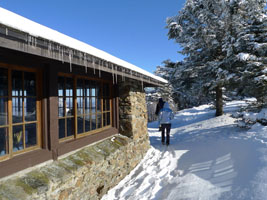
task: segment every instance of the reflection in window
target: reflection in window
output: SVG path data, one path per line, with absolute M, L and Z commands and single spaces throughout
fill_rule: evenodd
M 23 143 L 23 126 L 21 125 L 17 126 L 13 126 L 13 152 L 15 152 L 19 150 L 22 150 L 24 148 Z
M 36 96 L 36 88 L 35 73 L 25 72 L 24 75 L 24 96 L 32 97 Z
M 9 124 L 8 123 L 8 106 L 7 101 L 8 103 L 8 98 L 1 98 L 0 96 L 0 126 L 5 125 Z
M 36 98 L 25 98 L 24 101 L 24 107 L 25 121 L 36 121 Z
M 0 67 L 0 97 L 7 96 L 8 96 L 8 70 L 6 69 L 1 69 Z
M 35 146 L 37 143 L 37 128 L 35 123 L 31 123 L 33 124 L 26 124 L 25 127 L 25 139 L 26 147 L 28 147 Z
M 73 94 L 73 80 L 72 78 L 64 77 L 59 77 L 58 80 L 58 113 L 59 119 L 58 123 L 59 139 L 65 138 L 74 135 L 74 125 L 75 127 L 74 121 L 75 117 L 74 119 Z
M 0 67 L 0 157 L 6 155 L 8 152 L 8 127 L 7 129 L 8 123 L 8 70 L 6 69 L 1 69 Z
M 12 120 L 13 124 L 21 124 L 19 125 L 13 125 L 13 152 L 18 151 L 30 147 L 37 145 L 37 120 L 36 103 L 37 99 L 36 86 L 36 73 L 28 72 L 16 71 L 12 71 Z
M 96 128 L 96 115 L 91 115 L 92 125 L 92 130 L 95 130 Z
M 59 139 L 66 137 L 65 136 L 65 119 L 59 119 L 59 126 L 58 124 L 59 130 Z
M 0 156 L 6 155 L 10 153 L 9 150 L 16 152 L 24 150 L 30 147 L 34 147 L 38 145 L 37 116 L 37 93 L 36 72 L 29 72 L 21 71 L 10 69 L 4 69 L 0 68 Z M 9 116 L 12 112 L 11 121 L 8 120 Z M 11 139 L 10 143 L 13 145 L 9 147 L 9 139 Z M 9 105 L 8 100 L 11 100 Z
M 7 151 L 8 147 L 8 128 L 0 128 L 0 156 L 2 156 L 6 154 L 7 154 L 8 150 Z
M 58 121 L 59 128 L 59 137 L 60 139 L 69 137 L 74 135 L 76 137 L 77 135 L 84 134 L 96 129 L 99 129 L 106 126 L 110 126 L 110 119 L 111 115 L 110 106 L 110 84 L 104 84 L 101 82 L 80 78 L 74 79 L 62 76 L 58 78 L 58 110 L 59 122 Z M 74 80 L 77 82 L 74 85 Z

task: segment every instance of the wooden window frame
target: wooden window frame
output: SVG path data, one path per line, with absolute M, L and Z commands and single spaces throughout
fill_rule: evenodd
M 63 142 L 80 138 L 90 135 L 96 134 L 100 132 L 108 129 L 112 127 L 113 119 L 112 120 L 113 112 L 112 95 L 112 82 L 108 80 L 104 80 L 96 78 L 89 78 L 85 76 L 79 75 L 70 74 L 59 72 L 58 74 L 58 78 L 61 77 L 72 78 L 74 82 L 73 87 L 73 98 L 74 120 L 74 135 L 67 137 L 63 138 L 59 138 L 59 142 L 59 143 L 63 143 Z M 109 88 L 109 97 L 104 97 L 109 100 L 110 109 L 107 111 L 103 111 L 103 92 L 100 93 L 102 94 L 98 97 L 101 99 L 101 112 L 97 112 L 97 104 L 98 98 L 97 94 L 95 94 L 96 108 L 95 114 L 96 120 L 96 129 L 81 133 L 78 134 L 78 116 L 92 116 L 91 109 L 89 114 L 84 114 L 84 108 L 85 110 L 84 103 L 83 104 L 83 113 L 82 115 L 78 114 L 77 99 L 77 81 L 79 80 L 83 80 L 83 96 L 78 96 L 83 98 L 83 103 L 85 98 L 84 93 L 84 81 L 86 80 L 90 81 L 94 81 L 98 84 L 99 83 L 101 91 L 103 90 L 103 86 L 104 84 L 108 84 Z M 103 114 L 110 112 L 110 121 L 109 125 L 103 126 Z M 101 113 L 102 120 L 101 121 L 101 128 L 97 128 L 97 117 L 98 113 Z M 59 117 L 59 115 L 57 120 L 65 118 L 63 117 Z M 90 99 L 91 97 L 91 93 L 89 97 Z M 91 124 L 91 119 L 90 122 Z M 58 136 L 59 137 L 59 133 Z
M 6 69 L 8 74 L 8 94 L 7 99 L 8 97 L 7 108 L 7 125 L 0 125 L 0 128 L 8 128 L 7 136 L 8 142 L 8 147 L 6 148 L 8 151 L 6 155 L 0 156 L 0 161 L 11 159 L 15 156 L 20 155 L 24 153 L 42 148 L 42 122 L 41 124 L 42 118 L 41 116 L 42 112 L 41 107 L 42 85 L 42 74 L 41 70 L 21 66 L 13 65 L 2 63 L 0 63 L 0 69 Z M 13 113 L 12 104 L 12 98 L 16 96 L 12 95 L 12 71 L 19 71 L 23 73 L 28 72 L 36 73 L 35 74 L 36 83 L 35 87 L 36 97 L 35 95 L 36 101 L 36 120 L 28 122 L 26 120 L 25 122 L 24 104 L 25 99 L 30 97 L 25 96 L 23 91 L 21 96 L 23 100 L 22 106 L 22 122 L 18 123 L 14 123 L 12 117 Z M 23 125 L 23 149 L 13 152 L 13 126 L 19 126 Z M 36 124 L 36 145 L 30 147 L 26 147 L 25 140 L 25 124 Z M 23 74 L 22 86 L 24 92 L 24 78 Z

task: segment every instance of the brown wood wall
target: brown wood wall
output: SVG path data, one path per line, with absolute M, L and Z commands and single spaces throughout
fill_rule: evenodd
M 86 74 L 84 67 L 72 65 L 72 70 L 70 73 L 70 67 L 69 63 L 65 63 L 27 54 L 2 48 L 0 48 L 0 63 L 4 63 L 10 65 L 15 65 L 19 67 L 36 68 L 42 71 L 41 80 L 42 83 L 40 89 L 42 94 L 41 99 L 41 113 L 42 123 L 41 134 L 42 138 L 41 149 L 32 151 L 15 156 L 9 160 L 0 161 L 0 177 L 3 177 L 24 169 L 52 159 L 56 160 L 59 156 L 82 147 L 118 133 L 119 122 L 118 101 L 118 88 L 116 84 L 112 84 L 113 82 L 112 75 L 102 71 L 100 77 L 98 71 L 88 70 Z M 64 142 L 59 143 L 58 136 L 58 115 L 57 82 L 57 77 L 59 72 L 81 75 L 91 78 L 110 80 L 112 87 L 113 94 L 112 95 L 112 124 L 110 128 L 100 132 Z

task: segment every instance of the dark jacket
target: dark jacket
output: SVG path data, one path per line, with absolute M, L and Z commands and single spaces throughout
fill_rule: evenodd
M 159 115 L 160 110 L 163 108 L 165 102 L 164 102 L 162 98 L 160 98 L 158 104 L 157 103 L 155 114 L 158 115 Z

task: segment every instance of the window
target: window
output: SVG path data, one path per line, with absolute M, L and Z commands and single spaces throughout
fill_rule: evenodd
M 37 98 L 37 83 L 36 79 L 37 73 L 33 71 L 22 71 L 11 69 L 0 68 L 0 159 L 5 156 L 12 157 L 12 154 L 16 154 L 27 151 L 40 146 L 39 138 L 40 126 L 38 123 L 38 109 L 39 104 Z
M 74 118 L 73 93 L 73 80 L 72 78 L 64 77 L 59 77 L 58 82 L 58 110 L 59 120 L 58 124 L 59 130 L 59 139 L 68 137 L 72 137 L 74 134 Z
M 59 124 L 59 139 L 65 139 L 77 137 L 87 134 L 94 133 L 99 130 L 102 130 L 103 128 L 110 127 L 111 123 L 111 109 L 110 105 L 111 101 L 110 94 L 110 84 L 84 78 L 77 77 L 73 78 L 63 76 L 59 76 L 58 81 L 58 102 Z
M 9 135 L 8 116 L 8 71 L 9 70 L 0 68 L 0 156 L 4 156 L 4 155 L 8 154 L 9 150 L 8 148 L 9 142 L 8 137 L 9 139 Z

